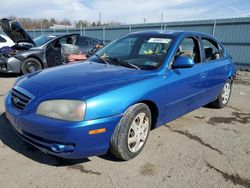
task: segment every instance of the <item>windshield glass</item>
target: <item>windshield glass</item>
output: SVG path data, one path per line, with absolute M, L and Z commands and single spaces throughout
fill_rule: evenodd
M 40 36 L 32 40 L 35 42 L 36 46 L 40 46 L 55 38 L 57 36 L 47 35 L 42 35 L 44 36 Z
M 149 69 L 153 70 L 159 67 L 161 64 L 171 44 L 172 40 L 171 38 L 161 35 L 157 36 L 143 35 L 128 35 L 112 42 L 108 45 L 101 49 L 88 60 L 102 63 L 106 63 L 133 68 L 142 69 Z

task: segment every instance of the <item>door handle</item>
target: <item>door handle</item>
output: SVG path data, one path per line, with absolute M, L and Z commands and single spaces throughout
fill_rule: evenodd
M 200 78 L 205 79 L 207 74 L 204 72 L 202 73 L 200 73 Z
M 224 70 L 227 71 L 229 70 L 229 66 L 227 64 L 225 67 L 224 65 Z

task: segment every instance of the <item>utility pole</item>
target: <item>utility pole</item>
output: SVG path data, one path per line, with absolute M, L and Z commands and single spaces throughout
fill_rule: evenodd
M 43 35 L 43 29 L 42 24 L 41 22 L 40 29 L 41 35 Z
M 99 12 L 99 23 L 101 26 L 101 12 Z
M 80 36 L 84 35 L 83 34 L 82 31 L 83 25 L 82 27 L 82 22 L 80 20 Z
M 164 16 L 162 11 L 161 18 L 161 31 L 163 28 L 163 16 Z

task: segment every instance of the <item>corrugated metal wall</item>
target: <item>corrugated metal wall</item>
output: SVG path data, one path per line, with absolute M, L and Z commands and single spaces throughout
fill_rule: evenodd
M 112 27 L 91 27 L 79 29 L 64 29 L 56 30 L 50 29 L 42 30 L 44 29 L 39 29 L 28 31 L 32 37 L 36 37 L 45 34 L 52 34 L 75 33 L 79 33 L 79 34 L 96 38 L 106 41 L 112 40 L 120 36 L 131 32 L 145 30 L 177 30 L 196 31 L 208 33 L 215 36 L 219 40 L 224 44 L 233 58 L 236 64 L 250 67 L 250 17 L 245 17 L 241 18 L 223 19 L 193 21 L 175 22 L 158 23 L 148 24 L 127 25 Z

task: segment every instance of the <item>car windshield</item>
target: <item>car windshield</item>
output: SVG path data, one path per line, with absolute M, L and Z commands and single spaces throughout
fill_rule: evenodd
M 152 35 L 128 35 L 112 42 L 94 54 L 89 60 L 92 61 L 117 65 L 120 66 L 125 66 L 131 68 L 140 69 L 153 70 L 159 67 L 163 61 L 166 54 L 172 42 L 171 38 L 164 35 L 150 36 Z
M 42 35 L 44 36 L 40 36 L 32 40 L 35 42 L 36 46 L 40 46 L 43 45 L 49 41 L 55 38 L 57 36 L 49 35 Z

